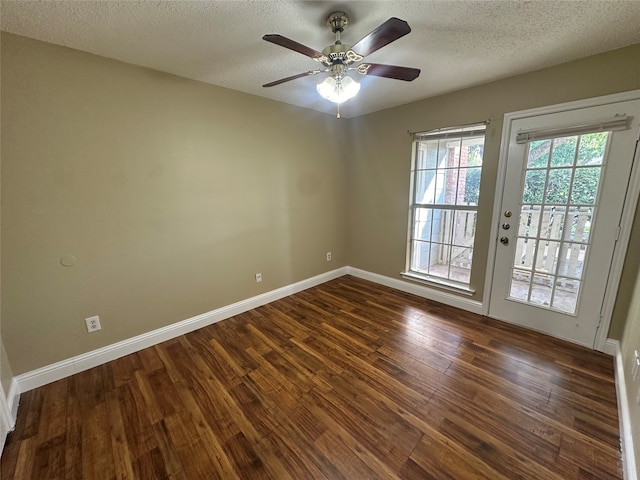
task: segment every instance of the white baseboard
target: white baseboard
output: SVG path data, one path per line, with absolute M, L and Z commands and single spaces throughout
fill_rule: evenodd
M 476 301 L 456 295 L 440 291 L 421 285 L 373 273 L 352 267 L 347 267 L 347 273 L 351 275 L 399 290 L 455 307 L 463 310 L 482 315 L 486 314 L 482 302 Z
M 9 432 L 13 429 L 14 423 L 12 420 L 11 415 L 10 409 L 2 385 L 0 385 L 0 456 L 4 446 L 5 440 Z
M 631 417 L 629 407 L 623 362 L 619 340 L 607 339 L 606 343 L 605 354 L 610 350 L 614 350 L 615 364 L 615 378 L 620 428 L 621 446 L 623 461 L 623 472 L 625 480 L 637 480 L 638 478 L 635 460 L 634 445 L 634 441 L 631 426 Z
M 343 267 L 290 285 L 193 317 L 141 335 L 110 345 L 16 376 L 17 394 L 22 393 L 105 363 L 149 347 L 250 310 L 347 274 L 347 267 Z M 17 410 L 17 400 L 14 406 Z
M 620 348 L 620 344 L 618 340 L 616 340 L 608 338 L 606 341 L 604 348 L 601 352 L 607 354 L 615 358 Z

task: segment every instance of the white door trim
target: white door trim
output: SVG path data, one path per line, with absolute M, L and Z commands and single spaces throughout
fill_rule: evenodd
M 640 89 L 627 92 L 593 98 L 508 113 L 504 115 L 497 177 L 496 182 L 490 238 L 490 246 L 488 254 L 483 303 L 485 314 L 489 313 L 491 289 L 493 281 L 502 202 L 512 124 L 515 120 L 527 117 L 561 112 L 633 100 L 640 99 Z M 597 332 L 594 348 L 599 351 L 604 351 L 623 265 L 631 231 L 632 224 L 640 192 L 640 148 L 635 154 L 628 190 L 621 218 L 621 227 L 620 236 L 614 251 L 610 275 L 607 284 L 603 305 L 601 324 Z

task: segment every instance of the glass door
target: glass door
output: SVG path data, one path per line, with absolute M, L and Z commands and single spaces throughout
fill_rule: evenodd
M 635 150 L 640 114 L 640 100 L 513 120 L 506 174 L 489 312 L 490 316 L 592 347 L 600 320 L 600 314 L 619 228 L 619 224 Z M 598 121 L 615 118 L 622 113 L 626 113 L 625 127 L 618 126 L 609 130 Z M 530 138 L 521 132 L 535 132 Z M 613 126 L 616 120 L 608 120 Z

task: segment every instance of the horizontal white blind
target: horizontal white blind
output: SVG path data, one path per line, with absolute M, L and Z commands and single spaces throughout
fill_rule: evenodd
M 629 126 L 629 117 L 625 115 L 621 115 L 597 122 L 544 129 L 539 129 L 523 130 L 518 132 L 516 138 L 516 143 L 521 144 L 536 140 L 548 139 L 569 136 L 579 135 L 604 131 L 613 131 L 626 130 Z
M 439 129 L 425 132 L 413 133 L 413 141 L 437 140 L 451 138 L 468 138 L 482 136 L 485 134 L 486 128 L 486 123 L 481 123 L 483 124 L 470 125 L 462 127 L 455 127 Z

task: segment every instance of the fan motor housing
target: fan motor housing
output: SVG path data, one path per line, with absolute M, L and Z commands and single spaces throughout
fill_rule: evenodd
M 344 58 L 351 47 L 347 45 L 341 44 L 334 44 L 327 47 L 322 51 L 323 55 L 327 56 L 331 60 L 340 59 Z
M 348 65 L 355 62 L 361 61 L 363 57 L 352 50 L 351 51 L 351 46 L 342 44 L 335 44 L 327 47 L 321 52 L 328 60 L 328 66 L 341 63 Z

